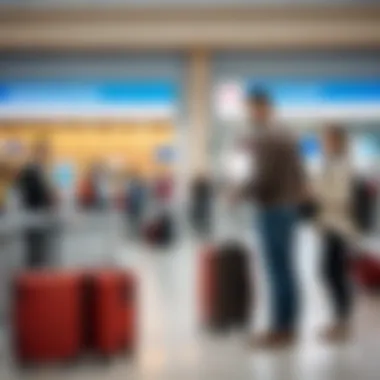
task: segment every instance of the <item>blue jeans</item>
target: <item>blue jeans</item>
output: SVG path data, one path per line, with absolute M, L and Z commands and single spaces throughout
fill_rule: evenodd
M 264 249 L 264 261 L 270 282 L 271 300 L 272 328 L 276 331 L 291 331 L 295 329 L 297 320 L 298 308 L 298 292 L 293 259 L 294 248 L 293 246 L 296 223 L 297 219 L 296 208 L 291 206 L 274 206 L 261 209 L 259 213 L 259 227 L 261 232 Z

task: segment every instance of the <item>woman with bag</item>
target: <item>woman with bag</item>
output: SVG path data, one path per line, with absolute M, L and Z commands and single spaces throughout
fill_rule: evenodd
M 323 280 L 327 288 L 335 319 L 334 323 L 323 332 L 322 337 L 330 341 L 339 341 L 344 340 L 349 336 L 353 302 L 353 296 L 349 279 L 349 243 L 357 236 L 351 212 L 351 197 L 353 176 L 348 151 L 348 139 L 345 131 L 341 126 L 331 125 L 325 128 L 323 135 L 324 161 L 320 177 L 316 180 L 315 192 L 319 206 L 317 223 L 322 235 L 322 272 Z

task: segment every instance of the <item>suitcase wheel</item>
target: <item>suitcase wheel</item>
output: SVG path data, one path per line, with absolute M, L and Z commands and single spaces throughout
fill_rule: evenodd
M 106 366 L 110 366 L 112 363 L 113 357 L 112 355 L 107 353 L 108 354 L 103 353 L 102 354 L 96 355 L 96 362 L 100 364 L 101 365 Z
M 204 329 L 209 332 L 213 334 L 224 334 L 229 332 L 232 327 L 231 323 L 229 323 L 226 321 L 214 321 L 204 325 Z
M 374 296 L 380 295 L 380 284 L 376 284 L 374 285 L 370 285 L 368 291 L 369 289 L 370 294 Z
M 14 361 L 14 362 L 16 369 L 22 372 L 25 372 L 30 370 L 33 369 L 34 366 L 32 362 L 28 360 L 21 358 L 16 358 Z
M 40 362 L 34 362 L 33 360 L 29 360 L 24 358 L 16 358 L 15 361 L 16 368 L 23 372 L 26 372 L 35 368 L 37 368 L 42 365 L 44 364 Z M 58 360 L 51 363 L 53 365 L 63 369 L 69 369 L 77 367 L 80 363 L 80 356 L 79 354 L 70 358 L 63 359 L 62 361 L 58 361 Z
M 135 350 L 127 344 L 125 344 L 121 347 L 120 352 L 120 356 L 124 356 L 133 357 L 135 356 Z
M 62 362 L 62 367 L 66 369 L 66 368 L 68 369 L 75 368 L 79 366 L 81 362 L 81 358 L 80 354 L 77 355 L 70 358 L 68 358 Z

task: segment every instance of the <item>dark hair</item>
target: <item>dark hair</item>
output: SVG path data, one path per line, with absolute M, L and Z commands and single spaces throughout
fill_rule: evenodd
M 331 136 L 332 135 L 342 141 L 345 141 L 347 137 L 346 130 L 341 125 L 337 124 L 331 124 L 327 126 L 327 134 L 328 132 Z
M 254 87 L 249 90 L 248 95 L 248 102 L 253 103 L 261 105 L 271 105 L 272 101 L 270 96 L 268 92 L 263 88 L 259 87 Z
M 327 133 L 327 135 L 332 137 L 336 140 L 338 140 L 338 142 L 343 149 L 347 148 L 348 138 L 347 133 L 343 126 L 342 126 L 338 124 L 329 124 L 325 130 L 325 133 Z

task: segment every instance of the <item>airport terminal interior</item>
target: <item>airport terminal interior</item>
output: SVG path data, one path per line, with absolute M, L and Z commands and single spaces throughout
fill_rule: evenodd
M 269 6 L 263 0 L 213 1 L 205 7 L 187 0 L 180 5 L 168 0 L 136 2 L 132 0 L 98 1 L 32 0 L 30 4 L 0 0 L 0 380 L 36 379 L 41 380 L 79 379 L 204 380 L 225 379 L 246 380 L 372 380 L 379 379 L 380 363 L 380 8 L 375 1 L 309 1 L 307 6 L 293 0 L 273 0 Z M 326 171 L 326 132 L 337 131 L 347 148 L 342 164 L 349 166 L 353 190 L 346 219 L 353 218 L 357 229 L 344 246 L 352 302 L 346 339 L 327 341 L 320 332 L 334 321 L 332 298 L 322 273 L 324 242 L 318 216 L 300 218 L 294 229 L 294 243 L 291 249 L 299 306 L 294 343 L 271 349 L 256 346 L 251 341 L 271 327 L 273 316 L 273 274 L 268 266 L 261 208 L 271 208 L 239 193 L 248 176 L 244 159 L 250 139 L 256 137 L 250 107 L 257 98 L 270 108 L 273 124 L 292 135 L 305 178 L 311 187 Z M 247 316 L 241 324 L 208 323 L 219 291 L 220 305 L 228 298 L 234 285 L 228 273 L 236 270 L 232 257 L 245 259 L 238 277 L 247 277 Z M 63 331 L 69 331 L 74 299 L 47 286 L 65 278 L 81 278 L 82 313 L 75 326 L 78 336 L 58 342 Z M 104 295 L 105 302 L 96 309 L 89 278 L 99 276 L 110 290 L 113 271 L 134 281 L 133 293 Z M 97 340 L 88 337 L 109 330 L 116 340 L 128 335 L 128 348 L 103 355 L 87 348 Z M 215 260 L 231 247 L 235 249 L 222 280 L 210 286 L 217 270 L 205 273 L 206 256 Z M 100 320 L 115 299 L 129 308 L 117 321 Z M 338 194 L 345 177 L 338 174 L 323 193 Z M 55 354 L 76 341 L 75 355 Z M 50 207 L 34 207 L 40 200 L 46 196 Z M 29 186 L 44 197 L 28 197 Z M 283 304 L 291 303 L 291 297 L 283 291 Z M 333 198 L 331 209 L 339 212 Z M 240 292 L 231 298 L 244 299 Z

